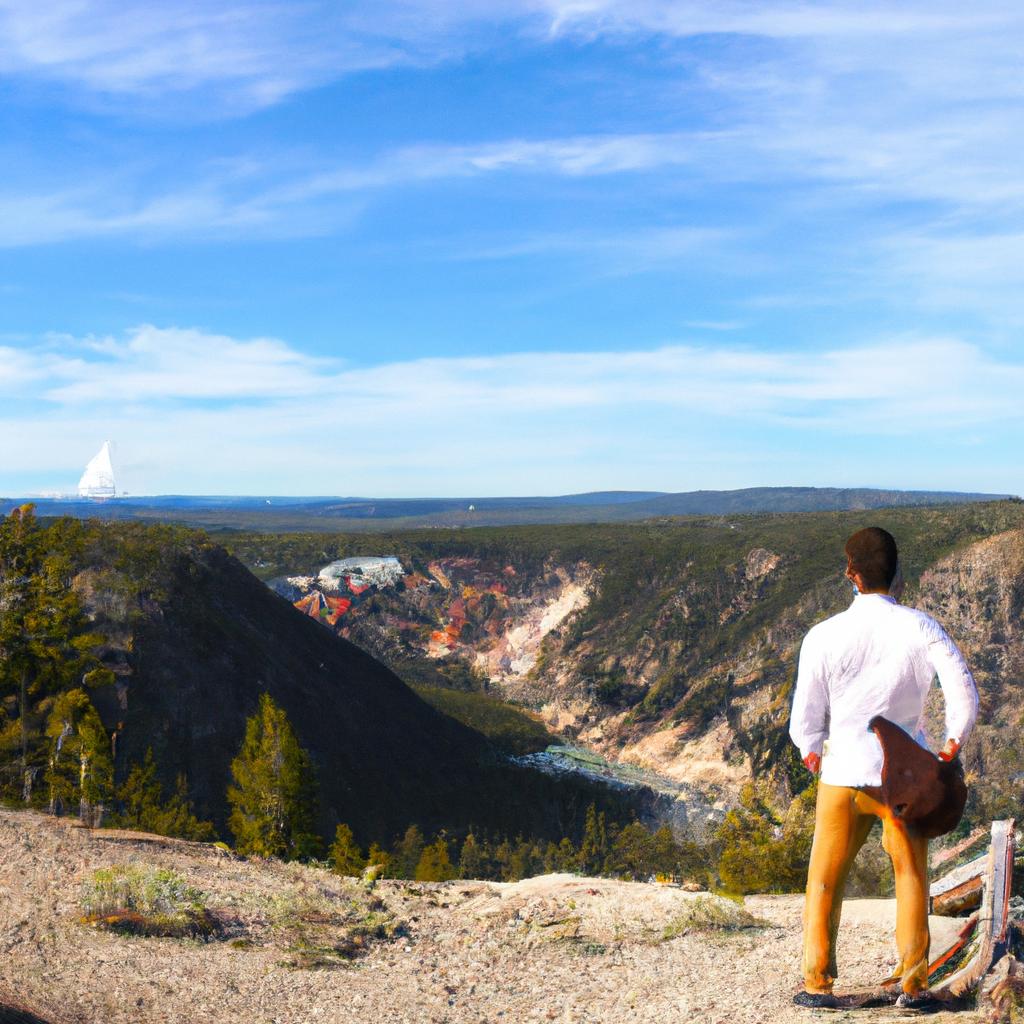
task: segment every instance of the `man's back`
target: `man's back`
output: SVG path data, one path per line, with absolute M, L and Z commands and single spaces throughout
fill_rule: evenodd
M 822 764 L 822 781 L 841 786 L 876 786 L 881 782 L 882 752 L 877 739 L 867 726 L 871 718 L 878 714 L 901 726 L 922 745 L 927 745 L 921 728 L 925 698 L 937 673 L 945 695 L 948 735 L 962 737 L 971 731 L 978 703 L 972 677 L 960 653 L 940 625 L 923 612 L 900 606 L 894 599 L 882 594 L 858 594 L 850 608 L 815 626 L 806 636 L 802 650 L 790 733 L 805 757 L 810 750 L 825 754 Z

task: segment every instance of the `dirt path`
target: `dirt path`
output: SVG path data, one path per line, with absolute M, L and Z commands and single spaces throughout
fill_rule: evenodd
M 52 1021 L 122 1024 L 211 1021 L 221 1024 L 357 1024 L 482 1024 L 668 1022 L 738 1024 L 826 1019 L 868 1022 L 894 1019 L 896 1010 L 823 1014 L 800 1010 L 789 1002 L 798 982 L 800 898 L 752 897 L 744 909 L 764 922 L 754 928 L 745 913 L 726 901 L 662 886 L 551 875 L 514 884 L 467 882 L 436 884 L 383 882 L 370 894 L 360 884 L 297 865 L 242 861 L 204 845 L 127 834 L 93 833 L 39 815 L 0 811 L 0 985 Z M 204 892 L 225 930 L 215 942 L 121 936 L 81 924 L 80 887 L 94 869 L 118 864 L 171 868 Z M 839 953 L 844 986 L 876 983 L 893 964 L 890 901 L 854 901 L 848 904 Z M 396 936 L 373 942 L 367 954 L 349 963 L 328 957 L 329 969 L 294 966 L 370 914 L 398 926 Z M 943 1013 L 930 1020 L 977 1024 L 980 1015 Z

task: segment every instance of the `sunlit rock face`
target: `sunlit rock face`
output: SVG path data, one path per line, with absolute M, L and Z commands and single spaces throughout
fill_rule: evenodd
M 536 669 L 545 640 L 587 605 L 598 575 L 586 564 L 536 566 L 530 571 L 487 558 L 439 557 L 416 568 L 405 568 L 396 556 L 352 556 L 326 564 L 317 574 L 280 577 L 269 581 L 269 586 L 306 613 L 389 661 L 401 656 L 425 658 L 437 663 L 461 661 L 481 679 L 514 697 L 533 701 L 529 680 Z

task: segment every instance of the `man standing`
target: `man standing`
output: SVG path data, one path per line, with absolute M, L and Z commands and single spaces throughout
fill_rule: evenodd
M 805 902 L 803 968 L 805 990 L 793 997 L 798 1006 L 825 1007 L 838 1005 L 831 991 L 836 975 L 836 942 L 844 887 L 851 866 L 877 817 L 883 821 L 883 846 L 893 863 L 897 905 L 896 940 L 900 962 L 894 974 L 903 987 L 898 1006 L 922 1005 L 928 979 L 928 919 L 927 840 L 890 813 L 881 801 L 882 747 L 867 723 L 877 714 L 896 724 L 927 749 L 922 727 L 925 697 L 937 673 L 946 707 L 946 742 L 937 757 L 951 761 L 968 737 L 977 717 L 978 696 L 973 678 L 958 649 L 940 625 L 925 613 L 898 605 L 903 586 L 895 540 L 887 531 L 873 526 L 853 534 L 846 543 L 847 575 L 857 594 L 850 608 L 811 628 L 801 647 L 790 734 L 810 772 L 821 773 Z

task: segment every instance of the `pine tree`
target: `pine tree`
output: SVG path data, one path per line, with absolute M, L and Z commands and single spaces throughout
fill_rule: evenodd
M 543 857 L 543 869 L 546 874 L 555 873 L 561 870 L 560 864 L 559 847 L 552 841 L 548 841 L 544 850 Z
M 595 804 L 591 803 L 587 810 L 584 833 L 579 855 L 581 868 L 585 872 L 592 875 L 600 874 L 603 870 L 608 851 L 607 829 L 604 811 L 597 812 Z
M 456 872 L 451 863 L 446 839 L 443 834 L 437 837 L 434 842 L 424 848 L 414 872 L 414 878 L 419 881 L 445 881 L 456 877 Z
M 507 838 L 501 841 L 494 849 L 493 858 L 493 871 L 496 878 L 503 881 L 514 881 L 512 870 L 513 847 Z
M 152 824 L 159 815 L 162 801 L 162 787 L 156 776 L 156 766 L 152 748 L 148 748 L 142 763 L 133 765 L 118 792 L 118 800 L 122 809 L 113 817 L 112 824 L 116 827 L 146 831 L 153 831 Z
M 359 877 L 367 864 L 367 860 L 363 857 L 360 849 L 355 842 L 353 832 L 347 824 L 339 823 L 336 828 L 335 837 L 329 851 L 329 858 L 333 870 L 340 875 Z
M 189 793 L 187 777 L 181 772 L 177 777 L 174 791 L 164 804 L 155 824 L 157 834 L 174 836 L 194 841 L 211 842 L 217 840 L 217 834 L 212 822 L 200 820 L 195 814 L 194 805 Z
M 120 810 L 110 818 L 111 827 L 137 830 L 198 841 L 212 841 L 216 839 L 216 832 L 211 822 L 198 820 L 189 794 L 186 777 L 182 774 L 177 777 L 174 793 L 165 801 L 162 786 L 156 775 L 157 766 L 151 748 L 148 748 L 142 764 L 134 764 L 116 794 Z
M 229 786 L 227 796 L 232 809 L 229 822 L 239 853 L 293 859 L 311 857 L 319 849 L 320 841 L 315 832 L 315 785 L 312 766 L 307 753 L 300 746 L 286 714 L 265 692 L 261 696 L 258 710 L 247 722 L 245 735 L 238 755 L 231 764 L 233 784 Z
M 616 837 L 607 860 L 607 869 L 616 875 L 638 881 L 645 880 L 654 872 L 654 847 L 653 838 L 647 828 L 639 822 L 635 821 L 625 826 Z
M 653 870 L 659 875 L 669 880 L 674 880 L 679 877 L 681 865 L 681 850 L 669 825 L 662 825 L 654 834 L 652 838 L 652 849 L 651 854 Z
M 111 671 L 101 665 L 95 653 L 103 639 L 92 631 L 72 582 L 74 574 L 70 554 L 78 524 L 63 530 L 73 536 L 59 538 L 63 543 L 51 544 L 56 525 L 44 531 L 37 523 L 32 505 L 25 505 L 0 520 L 0 697 L 12 697 L 17 717 L 0 724 L 0 756 L 6 755 L 8 766 L 5 794 L 36 805 L 39 801 L 35 780 L 40 771 L 47 770 L 53 750 L 43 727 L 54 698 L 71 690 L 108 684 L 114 679 Z
M 563 837 L 558 846 L 558 871 L 577 872 L 580 870 L 580 856 L 571 839 L 567 837 Z
M 748 783 L 741 791 L 739 805 L 728 812 L 715 834 L 716 841 L 723 845 L 718 865 L 719 876 L 727 891 L 738 893 L 779 890 L 778 874 L 781 848 L 778 835 L 781 830 L 778 821 L 768 805 L 758 795 L 753 785 Z
M 113 769 L 109 738 L 90 699 L 82 689 L 73 689 L 56 697 L 49 717 L 46 732 L 51 741 L 51 750 L 45 778 L 49 788 L 50 813 L 61 813 L 76 805 L 81 820 L 90 826 L 98 825 L 102 817 L 105 803 L 109 802 L 113 787 Z
M 396 845 L 393 851 L 390 865 L 394 877 L 409 879 L 413 878 L 424 849 L 424 835 L 417 825 L 413 824 L 408 827 L 403 837 Z
M 531 841 L 519 837 L 513 847 L 509 861 L 509 874 L 512 880 L 518 880 L 532 876 L 537 873 L 540 862 L 540 852 Z
M 486 867 L 481 847 L 471 831 L 466 837 L 462 845 L 459 858 L 459 877 L 463 879 L 480 879 L 485 877 Z

